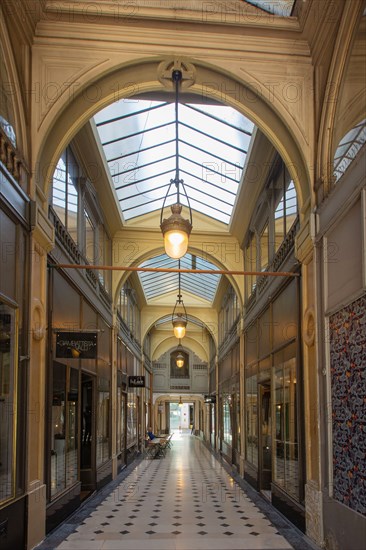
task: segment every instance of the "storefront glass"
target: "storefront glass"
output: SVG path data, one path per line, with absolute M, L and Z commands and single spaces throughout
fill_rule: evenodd
M 245 401 L 246 411 L 246 460 L 258 468 L 258 412 L 257 365 L 255 365 L 246 369 L 246 378 L 245 382 L 246 386 L 246 397 Z
M 14 476 L 15 440 L 16 418 L 15 412 L 16 380 L 15 350 L 17 346 L 16 343 L 17 332 L 16 325 L 16 310 L 10 307 L 4 303 L 0 301 L 0 503 L 14 496 L 14 485 L 15 481 Z
M 231 395 L 224 393 L 222 403 L 223 408 L 222 412 L 223 418 L 223 439 L 227 444 L 232 445 L 232 434 L 231 411 Z
M 78 402 L 79 374 L 78 370 L 54 361 L 53 370 L 52 420 L 51 433 L 51 467 L 50 478 L 51 497 L 55 495 L 67 487 L 73 484 L 78 478 Z

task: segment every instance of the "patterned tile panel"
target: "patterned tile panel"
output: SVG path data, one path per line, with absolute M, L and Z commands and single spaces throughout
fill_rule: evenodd
M 359 299 L 330 317 L 330 354 L 332 409 L 333 448 L 333 468 L 334 498 L 359 513 L 366 515 L 366 294 Z

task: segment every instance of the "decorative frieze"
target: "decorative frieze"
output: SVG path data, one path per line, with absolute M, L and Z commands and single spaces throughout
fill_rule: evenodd
M 20 154 L 13 145 L 1 126 L 0 127 L 0 159 L 11 175 L 17 182 L 26 192 L 27 175 L 28 171 L 25 165 L 25 163 Z

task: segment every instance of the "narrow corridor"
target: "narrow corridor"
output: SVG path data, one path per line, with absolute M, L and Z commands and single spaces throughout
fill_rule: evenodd
M 95 549 L 136 550 L 196 550 L 200 549 L 227 550 L 284 549 L 310 550 L 315 548 L 303 535 L 291 526 L 265 501 L 250 488 L 253 501 L 197 437 L 186 434 L 181 435 L 175 434 L 171 447 L 163 458 L 153 459 L 143 458 L 135 468 L 131 467 L 115 481 L 86 503 L 84 507 L 47 538 L 37 549 L 43 550 L 58 549 L 91 550 Z

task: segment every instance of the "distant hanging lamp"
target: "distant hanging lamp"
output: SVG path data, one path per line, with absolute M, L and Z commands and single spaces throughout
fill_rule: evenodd
M 182 348 L 183 350 L 179 339 L 179 343 L 176 350 L 178 353 L 176 357 L 176 365 L 178 368 L 182 368 L 184 365 L 184 357 L 182 353 Z
M 176 338 L 180 339 L 185 336 L 187 323 L 188 322 L 186 309 L 184 303 L 182 299 L 181 288 L 181 274 L 179 270 L 178 277 L 178 286 L 179 284 L 177 299 L 172 314 L 172 322 L 174 334 Z M 180 259 L 178 265 L 180 271 Z
M 176 160 L 175 179 L 171 179 L 163 204 L 161 212 L 160 225 L 164 240 L 165 251 L 168 256 L 174 259 L 178 259 L 184 256 L 188 248 L 188 241 L 192 228 L 192 214 L 188 197 L 185 189 L 183 180 L 179 178 L 179 150 L 178 127 L 178 108 L 179 88 L 182 78 L 182 71 L 174 69 L 172 72 L 172 80 L 175 85 L 175 125 L 176 135 L 175 139 L 176 145 Z M 163 215 L 165 204 L 169 194 L 170 188 L 174 184 L 176 188 L 176 203 L 171 206 L 171 215 L 168 219 L 163 219 Z M 182 208 L 180 201 L 180 185 L 187 200 L 190 219 L 184 219 L 181 214 Z
M 182 399 L 181 396 L 180 396 L 178 404 L 179 407 L 182 407 L 183 405 Z

